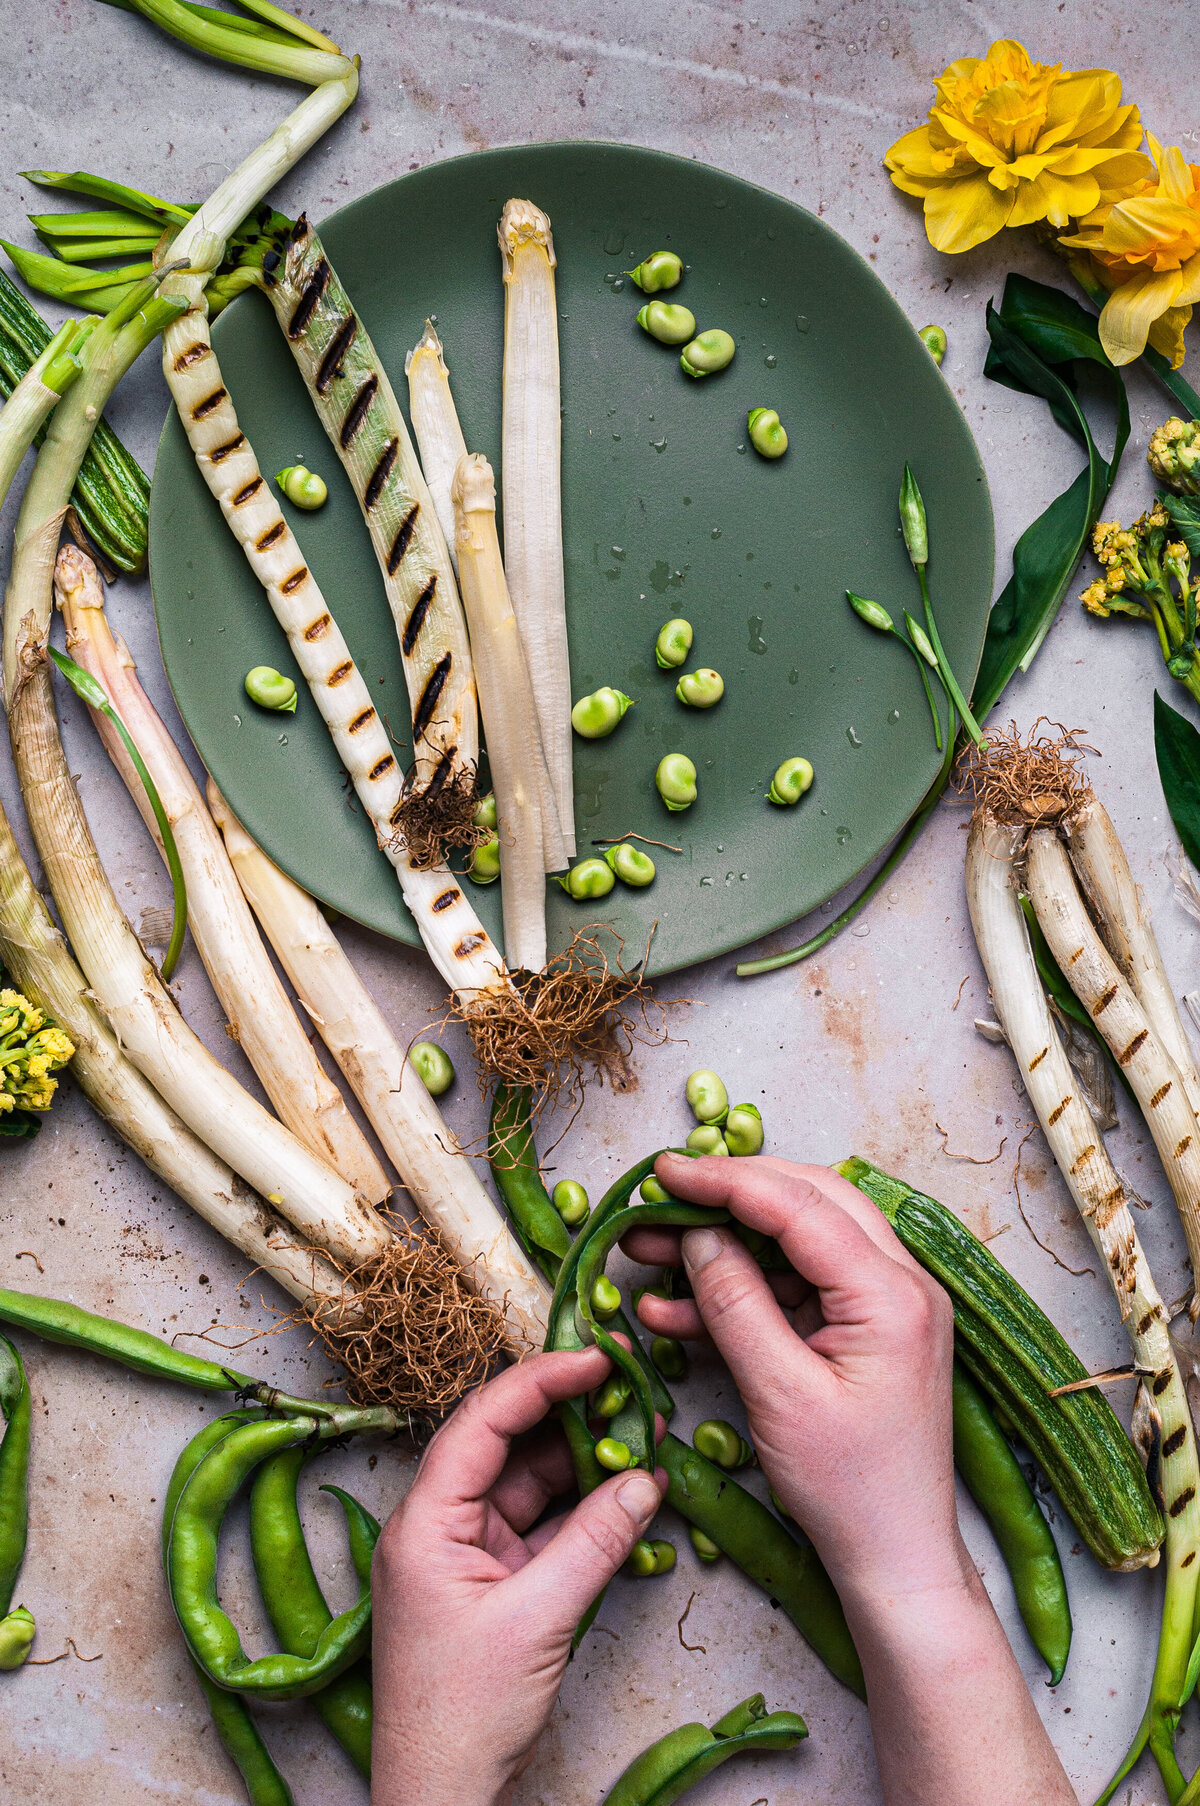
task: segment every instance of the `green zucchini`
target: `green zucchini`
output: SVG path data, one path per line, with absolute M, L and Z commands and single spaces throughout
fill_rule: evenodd
M 146 566 L 150 480 L 103 418 L 98 424 L 72 493 L 72 503 L 83 533 L 104 563 L 129 574 L 140 574 Z M 0 394 L 6 399 L 53 335 L 51 329 L 7 276 L 0 270 Z M 35 442 L 40 445 L 45 434 L 44 427 Z
M 1089 1548 L 1103 1565 L 1117 1570 L 1149 1560 L 1164 1538 L 1165 1526 L 1134 1448 L 1105 1397 L 1096 1387 L 1053 1398 L 1053 1389 L 1087 1377 L 1087 1370 L 1046 1316 L 975 1235 L 945 1207 L 859 1157 L 851 1157 L 836 1168 L 879 1207 L 909 1252 L 946 1288 L 954 1304 L 957 1356 L 1037 1461 Z

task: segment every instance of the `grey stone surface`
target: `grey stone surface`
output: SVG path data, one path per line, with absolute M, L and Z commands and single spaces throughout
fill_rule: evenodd
M 932 73 L 1008 30 L 1046 60 L 1117 68 L 1157 134 L 1194 150 L 1200 117 L 1186 53 L 1195 11 L 1183 0 L 1009 5 L 848 0 L 825 8 L 768 0 L 577 6 L 566 0 L 337 0 L 303 8 L 365 59 L 360 103 L 281 189 L 280 205 L 318 215 L 430 159 L 530 138 L 591 137 L 655 145 L 730 168 L 818 211 L 874 262 L 916 324 L 937 318 L 951 337 L 945 371 L 977 436 L 991 479 L 998 529 L 998 587 L 1016 534 L 1075 473 L 1077 454 L 1038 405 L 982 381 L 983 305 L 1012 266 L 1054 278 L 1049 258 L 1016 236 L 954 261 L 928 248 L 917 212 L 890 187 L 879 161 L 890 140 L 924 116 Z M 1007 1231 L 996 1249 L 1095 1366 L 1124 1359 L 1115 1309 L 1037 1134 L 1005 1050 L 982 1045 L 971 1029 L 987 1000 L 962 901 L 963 810 L 948 802 L 900 873 L 853 930 L 813 963 L 746 985 L 721 960 L 662 987 L 694 1004 L 674 1017 L 675 1043 L 641 1055 L 626 1093 L 596 1089 L 554 1159 L 592 1188 L 684 1125 L 681 1078 L 696 1064 L 721 1066 L 762 1109 L 771 1149 L 815 1160 L 868 1152 L 942 1196 L 981 1234 Z M 81 1656 L 2 1678 L 0 1790 L 28 1806 L 118 1802 L 123 1806 L 234 1806 L 241 1789 L 214 1739 L 173 1626 L 157 1566 L 158 1505 L 175 1452 L 210 1407 L 70 1353 L 29 1345 L 36 1415 L 32 1536 L 21 1592 L 38 1614 L 42 1658 L 74 1638 Z M 811 1742 L 794 1757 L 761 1759 L 708 1781 L 696 1801 L 875 1801 L 878 1792 L 864 1711 L 830 1680 L 785 1621 L 726 1565 L 699 1571 L 681 1534 L 680 1564 L 663 1582 L 617 1584 L 570 1675 L 543 1750 L 519 1790 L 520 1806 L 590 1806 L 638 1748 L 684 1718 L 711 1717 L 754 1688 L 809 1717 Z M 17 169 L 90 167 L 182 199 L 207 191 L 293 103 L 282 86 L 204 63 L 157 38 L 140 19 L 89 0 L 4 0 L 5 87 L 0 109 L 0 230 L 19 239 L 31 200 Z M 0 1269 L 7 1282 L 59 1293 L 204 1348 L 203 1333 L 233 1344 L 274 1328 L 283 1302 L 141 1170 L 68 1084 L 38 1143 L 3 1153 Z M 1146 631 L 1089 623 L 1071 602 L 1030 674 L 1005 701 L 1022 726 L 1041 714 L 1087 729 L 1101 756 L 1094 773 L 1151 899 L 1169 968 L 1181 992 L 1195 986 L 1197 929 L 1174 902 L 1165 857 L 1172 841 L 1153 766 L 1149 716 L 1159 657 Z M 1049 1693 L 1014 1615 L 1008 1581 L 980 1520 L 964 1503 L 966 1532 L 1081 1798 L 1093 1798 L 1133 1730 L 1150 1676 L 1157 1581 L 1101 1574 L 1058 1520 L 1077 1628 L 1068 1679 Z M 78 708 L 63 702 L 68 749 L 100 846 L 130 919 L 169 895 L 152 847 Z M 302 1802 L 358 1802 L 367 1790 L 301 1707 L 274 1710 L 268 1732 Z M 422 1025 L 440 990 L 423 960 L 350 929 L 345 941 L 402 1036 Z M 1187 1275 L 1162 1176 L 1144 1133 L 1123 1124 L 1115 1156 L 1153 1204 L 1144 1232 L 1165 1295 L 1180 1295 Z M 153 699 L 178 730 L 158 656 L 148 585 L 121 584 L 111 605 Z M 112 418 L 149 467 L 167 401 L 152 355 L 119 392 Z M 390 1447 L 338 1456 L 339 1478 L 385 1514 L 411 1477 L 410 1453 Z M 1129 381 L 1135 432 L 1113 511 L 1138 513 L 1150 489 L 1141 453 L 1165 402 L 1138 374 Z M 239 1354 L 295 1390 L 319 1386 L 327 1368 L 294 1327 Z M 188 1019 L 253 1087 L 190 947 L 178 987 Z M 736 1405 L 719 1370 L 702 1362 L 683 1393 L 682 1422 Z M 248 1627 L 255 1621 L 244 1550 L 233 1536 L 227 1559 L 227 1601 Z M 310 1511 L 337 1588 L 349 1587 L 326 1501 Z M 467 1137 L 483 1122 L 466 1082 L 449 1111 Z M 1143 1770 L 1118 1796 L 1129 1806 L 1159 1798 Z M 1 757 L 0 793 L 14 805 L 11 765 Z M 1191 1728 L 1182 1739 L 1189 1767 L 1200 1751 Z M 1021 1176 L 1022 1222 L 1012 1172 L 1021 1147 Z M 852 472 L 844 531 L 854 534 Z

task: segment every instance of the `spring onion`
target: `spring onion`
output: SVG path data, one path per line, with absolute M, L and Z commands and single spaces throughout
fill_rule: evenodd
M 443 346 L 431 322 L 427 320 L 422 338 L 406 358 L 405 368 L 408 379 L 410 411 L 422 468 L 452 560 L 457 568 L 454 515 L 450 494 L 455 470 L 467 447 L 453 398 Z

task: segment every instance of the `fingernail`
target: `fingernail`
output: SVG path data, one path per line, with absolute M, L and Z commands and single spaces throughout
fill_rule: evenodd
M 640 1524 L 648 1522 L 657 1512 L 662 1501 L 657 1484 L 651 1475 L 643 1471 L 637 1471 L 629 1474 L 617 1489 L 617 1496 L 622 1506 L 634 1520 Z
M 715 1230 L 704 1228 L 688 1230 L 682 1237 L 682 1251 L 685 1264 L 690 1273 L 700 1271 L 722 1252 L 724 1245 L 723 1239 Z

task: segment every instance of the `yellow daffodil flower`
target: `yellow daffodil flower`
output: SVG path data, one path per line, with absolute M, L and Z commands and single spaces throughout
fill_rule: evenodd
M 1121 104 L 1121 81 L 1115 73 L 1099 69 L 1071 72 L 1032 61 L 1023 46 L 1013 40 L 998 40 L 984 58 L 964 57 L 952 62 L 934 84 L 937 96 L 927 123 L 893 143 L 884 160 L 897 187 L 922 199 L 929 241 L 941 252 L 966 252 L 1004 228 L 1046 221 L 1056 229 L 1136 192 L 1151 174 L 1148 159 L 1138 153 L 1142 132 L 1137 106 Z
M 1094 274 L 1110 293 L 1101 313 L 1099 333 L 1105 349 L 1114 364 L 1123 365 L 1142 355 L 1148 342 L 1177 368 L 1184 357 L 1183 331 L 1200 296 L 1200 165 L 1186 163 L 1179 147 L 1166 148 L 1148 133 L 1157 178 L 1144 180 L 1133 195 L 1101 205 L 1080 220 L 1077 233 L 1060 241 L 1065 249 L 1084 253 Z

